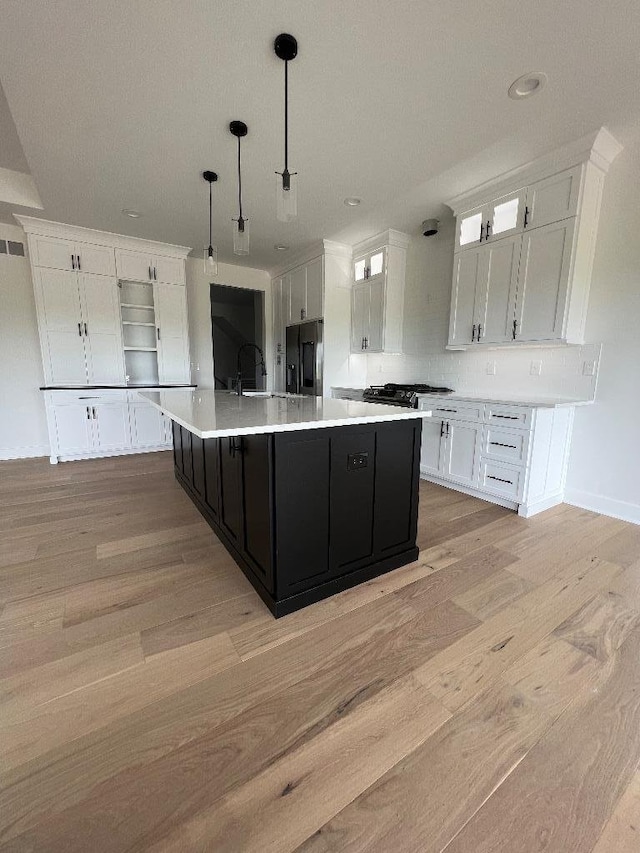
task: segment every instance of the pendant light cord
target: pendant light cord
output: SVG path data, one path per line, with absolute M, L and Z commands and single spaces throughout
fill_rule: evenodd
M 288 172 L 288 61 L 285 61 L 285 132 L 285 172 Z
M 241 140 L 239 135 L 238 137 L 238 191 L 239 213 L 239 222 L 243 222 L 242 203 L 242 191 L 241 168 Z
M 209 234 L 210 238 L 209 249 L 212 249 L 212 183 L 210 180 L 209 184 L 210 188 L 209 213 Z

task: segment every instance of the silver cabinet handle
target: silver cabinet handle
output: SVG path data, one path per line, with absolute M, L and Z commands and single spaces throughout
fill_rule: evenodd
M 530 214 L 528 206 L 525 206 L 524 216 L 523 227 L 527 228 L 529 220 L 529 214 Z
M 157 270 L 155 266 L 153 267 L 154 275 L 154 280 L 157 281 Z
M 81 262 L 80 255 L 78 255 L 76 256 L 77 268 L 79 270 L 81 270 Z
M 445 423 L 443 420 L 441 423 L 440 438 L 442 438 L 444 434 L 445 429 Z
M 492 446 L 494 446 L 503 447 L 511 449 L 517 449 L 517 446 L 499 442 L 491 441 L 488 443 Z
M 482 336 L 482 324 L 478 324 L 477 335 L 477 342 L 480 342 L 480 340 Z
M 472 329 L 472 342 L 476 341 L 475 340 L 476 330 L 477 327 L 476 324 L 473 324 Z
M 492 475 L 487 475 L 487 479 L 490 479 L 509 484 L 513 484 L 513 481 L 507 479 L 496 477 Z
M 457 409 L 447 408 L 439 408 L 435 410 L 439 412 L 457 413 Z
M 150 265 L 148 268 L 149 278 L 149 280 L 153 280 L 152 273 L 152 268 Z
M 82 325 L 79 321 L 78 324 L 78 326 L 79 336 L 82 337 Z
M 71 255 L 72 263 L 72 269 L 74 270 L 76 269 L 75 262 L 75 255 L 73 254 Z
M 85 337 L 87 334 L 88 336 L 88 331 L 87 324 L 85 321 L 84 326 Z
M 160 327 L 157 327 L 157 339 L 160 340 L 161 336 Z
M 95 407 L 92 407 L 92 414 L 94 419 L 96 419 L 96 411 Z
M 91 419 L 90 409 L 88 406 L 86 407 L 87 419 Z

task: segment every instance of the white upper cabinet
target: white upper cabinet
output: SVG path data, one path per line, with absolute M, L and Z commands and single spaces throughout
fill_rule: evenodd
M 306 318 L 306 267 L 302 266 L 292 271 L 290 277 L 289 323 L 291 324 L 303 322 Z
M 583 166 L 577 166 L 539 181 L 528 187 L 526 197 L 526 228 L 536 228 L 577 215 Z
M 543 342 L 558 344 L 583 344 L 594 248 L 604 177 L 610 163 L 622 148 L 604 128 L 600 131 L 515 173 L 516 188 L 509 189 L 510 178 L 502 177 L 449 203 L 457 217 L 448 347 L 459 348 L 481 345 L 499 346 Z M 528 173 L 533 177 L 528 184 L 525 179 Z M 564 159 L 565 168 L 558 168 Z
M 158 282 L 184 284 L 184 261 L 179 258 L 121 249 L 116 249 L 116 263 L 118 277 L 122 280 L 148 282 Z
M 190 370 L 187 322 L 186 286 L 159 283 L 153 285 L 155 312 L 159 380 L 161 384 L 188 383 Z
M 323 318 L 323 258 L 319 257 L 306 264 L 306 319 L 312 320 Z
M 406 255 L 409 239 L 407 235 L 389 230 L 354 248 L 352 297 L 351 338 L 351 352 L 402 352 Z
M 522 238 L 522 249 L 518 282 L 518 291 L 514 316 L 514 337 L 516 341 L 549 341 L 560 340 L 566 336 L 565 324 L 573 242 L 575 230 L 575 217 L 528 231 Z
M 36 266 L 59 270 L 78 271 L 95 274 L 115 276 L 115 256 L 113 248 L 92 244 L 36 235 L 31 239 L 30 244 L 32 255 L 32 263 Z
M 184 267 L 189 248 L 159 244 L 111 233 L 94 231 L 28 217 L 17 216 L 28 237 L 45 382 L 54 386 L 148 384 L 166 383 L 184 384 L 190 381 L 188 331 Z M 110 410 L 104 414 L 102 430 L 107 435 L 113 432 L 110 419 L 121 417 Z M 108 446 L 122 445 L 121 437 L 105 440 Z M 99 429 L 97 422 L 92 426 L 93 432 Z

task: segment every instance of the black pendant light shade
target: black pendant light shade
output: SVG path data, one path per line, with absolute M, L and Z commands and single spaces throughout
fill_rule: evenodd
M 202 176 L 209 184 L 209 245 L 204 251 L 204 268 L 205 274 L 212 275 L 217 275 L 218 271 L 217 248 L 213 246 L 212 237 L 212 184 L 217 181 L 218 177 L 216 173 L 212 171 L 203 171 Z
M 275 172 L 279 177 L 276 188 L 277 218 L 281 221 L 287 222 L 297 217 L 297 172 L 289 172 L 288 163 L 288 63 L 297 56 L 298 49 L 297 40 L 291 34 L 283 33 L 276 37 L 274 44 L 274 50 L 276 54 L 285 64 L 285 143 L 284 148 L 285 160 L 283 172 Z
M 237 139 L 238 191 L 238 203 L 239 211 L 237 219 L 234 219 L 234 227 L 233 231 L 234 245 L 234 253 L 238 255 L 245 255 L 249 253 L 249 221 L 243 216 L 242 194 L 241 153 L 241 139 L 247 135 L 248 129 L 246 123 L 236 120 L 230 123 L 229 130 Z

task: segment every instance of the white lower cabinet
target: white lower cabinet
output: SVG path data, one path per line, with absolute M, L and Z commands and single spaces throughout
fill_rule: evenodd
M 420 409 L 432 411 L 432 417 L 423 421 L 421 460 L 421 474 L 424 478 L 517 510 L 520 515 L 527 517 L 562 502 L 564 488 L 574 407 L 538 408 L 513 405 L 428 397 L 420 397 Z
M 51 447 L 51 462 L 116 455 L 127 453 L 166 449 L 171 442 L 168 420 L 150 404 L 140 399 L 136 392 L 122 390 L 88 391 L 75 392 L 69 391 L 51 391 L 45 392 Z

